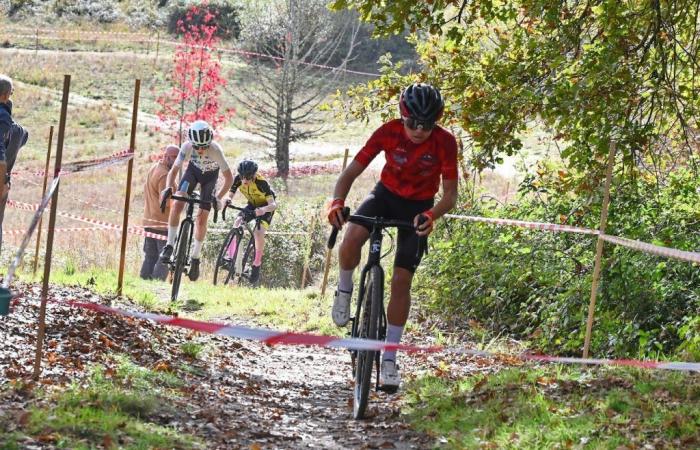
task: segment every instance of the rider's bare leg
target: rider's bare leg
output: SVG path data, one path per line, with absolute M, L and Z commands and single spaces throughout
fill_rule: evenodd
M 192 252 L 191 257 L 194 259 L 200 259 L 201 250 L 206 235 L 208 223 L 207 221 L 209 213 L 210 212 L 206 210 L 200 209 L 197 217 L 195 221 L 194 239 L 194 243 Z
M 348 223 L 348 227 L 345 234 L 339 250 L 339 282 L 338 289 L 345 292 L 352 292 L 352 278 L 354 270 L 359 264 L 361 255 L 361 248 L 369 237 L 369 232 L 365 227 L 352 223 Z

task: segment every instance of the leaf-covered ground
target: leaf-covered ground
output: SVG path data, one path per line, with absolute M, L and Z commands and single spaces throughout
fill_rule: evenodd
M 588 448 L 700 448 L 700 378 L 695 374 L 645 370 L 526 364 L 510 356 L 487 359 L 445 354 L 402 355 L 401 360 L 405 383 L 398 395 L 372 394 L 368 421 L 355 421 L 351 418 L 352 398 L 349 357 L 347 351 L 294 346 L 270 346 L 163 326 L 146 321 L 93 313 L 49 302 L 42 376 L 37 384 L 32 381 L 40 285 L 18 284 L 15 289 L 22 293 L 10 316 L 0 318 L 0 449 L 86 448 L 235 448 L 258 449 L 287 448 Z M 405 341 L 420 344 L 465 343 L 465 336 L 445 335 L 418 314 Z M 140 309 L 134 303 L 98 295 L 84 288 L 54 286 L 49 297 L 106 303 L 112 300 L 117 307 Z
M 268 347 L 255 342 L 241 341 L 161 326 L 145 321 L 98 314 L 49 303 L 47 315 L 47 334 L 40 383 L 30 383 L 34 357 L 40 285 L 19 286 L 23 294 L 10 316 L 0 319 L 0 396 L 0 448 L 37 448 L 89 446 L 137 446 L 135 440 L 171 448 L 421 448 L 431 445 L 432 438 L 411 431 L 399 412 L 398 397 L 376 396 L 371 403 L 372 420 L 354 421 L 351 417 L 351 389 L 349 355 L 343 351 L 301 347 Z M 107 301 L 82 288 L 54 287 L 49 296 L 101 302 Z M 149 441 L 135 430 L 140 427 L 163 436 L 163 441 Z M 96 411 L 114 413 L 115 417 L 88 417 Z M 113 398 L 120 392 L 127 396 L 136 394 L 141 399 Z M 103 425 L 111 419 L 118 423 L 112 429 Z

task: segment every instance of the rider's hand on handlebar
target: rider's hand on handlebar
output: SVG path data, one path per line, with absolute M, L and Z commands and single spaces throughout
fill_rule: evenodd
M 265 212 L 262 207 L 261 209 L 259 206 L 259 208 L 255 208 L 254 212 L 256 217 L 259 217 L 265 214 Z
M 330 224 L 336 228 L 340 229 L 346 222 L 345 218 L 342 213 L 344 206 L 344 199 L 340 198 L 335 198 L 331 204 L 328 210 L 328 220 Z
M 432 210 L 428 210 L 418 215 L 414 219 L 414 225 L 416 228 L 416 234 L 419 236 L 427 236 L 432 232 L 433 228 L 434 218 L 434 214 Z
M 171 188 L 169 187 L 170 188 L 165 188 L 160 194 L 160 198 L 161 202 L 163 202 L 169 198 L 175 191 Z
M 215 199 L 216 203 L 216 208 L 218 211 L 222 211 L 225 205 L 225 203 L 224 199 L 216 197 L 218 198 Z

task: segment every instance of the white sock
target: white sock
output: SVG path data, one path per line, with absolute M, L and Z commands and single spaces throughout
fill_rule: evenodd
M 353 279 L 352 281 L 354 269 L 344 270 L 341 268 L 339 272 L 339 276 L 338 287 L 339 290 L 345 292 L 352 292 L 353 288 Z
M 203 241 L 200 241 L 195 239 L 191 256 L 192 259 L 199 259 L 200 257 L 201 250 L 203 245 Z
M 385 341 L 386 343 L 399 344 L 402 336 L 403 331 L 405 326 L 396 326 L 391 324 L 387 324 L 387 333 Z M 385 350 L 382 357 L 382 361 L 389 360 L 396 361 L 396 350 Z
M 175 246 L 174 245 L 177 237 L 178 231 L 178 226 L 168 226 L 168 232 L 167 245 Z

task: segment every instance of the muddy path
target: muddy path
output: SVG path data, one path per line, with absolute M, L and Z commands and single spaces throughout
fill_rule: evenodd
M 162 326 L 146 321 L 99 314 L 50 302 L 47 314 L 47 329 L 41 386 L 47 390 L 65 390 L 70 383 L 85 380 L 92 365 L 101 364 L 109 369 L 115 354 L 127 355 L 140 366 L 170 371 L 186 382 L 180 397 L 166 400 L 171 404 L 151 420 L 198 437 L 210 448 L 362 448 L 430 448 L 436 446 L 436 439 L 412 430 L 401 412 L 403 395 L 372 394 L 368 420 L 356 421 L 352 419 L 352 385 L 349 353 L 345 350 L 292 346 L 268 346 L 252 341 L 245 341 Z M 40 285 L 20 285 L 21 296 L 10 316 L 0 319 L 0 386 L 30 379 L 33 366 Z M 22 413 L 30 406 L 48 400 L 4 390 L 5 398 L 0 398 L 0 432 L 22 432 Z M 109 301 L 83 288 L 56 288 L 51 289 L 50 297 L 104 303 Z M 405 377 L 437 367 L 439 362 L 435 356 L 425 355 L 417 360 L 412 357 L 412 367 Z M 205 349 L 195 360 L 185 355 L 182 345 L 185 341 L 197 343 Z M 53 448 L 53 444 L 28 435 L 22 444 L 28 448 Z M 115 299 L 113 306 L 135 309 L 134 305 Z

